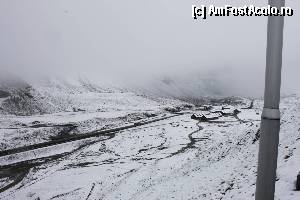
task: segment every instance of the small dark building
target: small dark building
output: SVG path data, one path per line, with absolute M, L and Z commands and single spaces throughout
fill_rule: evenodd
M 203 121 L 206 121 L 215 120 L 222 116 L 222 114 L 220 113 L 211 113 L 209 114 L 194 114 L 191 116 L 191 120 L 192 119 Z

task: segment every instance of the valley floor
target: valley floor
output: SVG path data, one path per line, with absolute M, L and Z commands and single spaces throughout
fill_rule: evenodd
M 1 151 L 56 139 L 93 131 L 100 129 L 108 129 L 125 126 L 131 123 L 138 125 L 106 134 L 101 134 L 80 140 L 71 141 L 57 145 L 34 149 L 27 151 L 0 156 L 0 199 L 15 199 L 19 200 L 30 199 L 164 199 L 223 199 L 246 200 L 254 199 L 259 135 L 260 114 L 262 105 L 261 100 L 254 100 L 254 106 L 246 109 L 244 104 L 233 105 L 242 112 L 236 115 L 224 115 L 217 119 L 211 121 L 203 122 L 191 119 L 191 114 L 205 112 L 195 108 L 185 107 L 178 113 L 170 113 L 160 109 L 146 109 L 137 111 L 132 108 L 133 112 L 116 111 L 112 112 L 95 112 L 91 113 L 81 112 L 71 112 L 27 117 L 1 116 Z M 295 181 L 300 168 L 300 99 L 294 96 L 283 98 L 281 105 L 282 119 L 278 163 L 278 180 L 276 184 L 276 199 L 287 200 L 293 200 L 300 199 L 300 192 L 295 191 Z M 216 105 L 213 109 L 218 109 Z

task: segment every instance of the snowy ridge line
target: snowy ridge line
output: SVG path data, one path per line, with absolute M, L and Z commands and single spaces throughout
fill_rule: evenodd
M 183 115 L 183 113 L 177 113 L 169 116 L 162 117 L 151 120 L 145 121 L 134 122 L 124 126 L 111 129 L 101 130 L 92 131 L 92 132 L 84 134 L 72 135 L 74 136 L 59 139 L 47 142 L 39 143 L 31 145 L 6 150 L 2 151 L 0 151 L 0 157 L 2 157 L 19 153 L 29 151 L 46 147 L 53 146 L 61 144 L 89 138 L 93 137 L 107 134 L 117 132 L 128 129 L 136 127 L 141 126 L 159 121 L 167 119 L 181 115 Z

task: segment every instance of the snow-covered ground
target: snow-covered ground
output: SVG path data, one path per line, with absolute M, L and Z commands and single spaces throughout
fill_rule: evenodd
M 24 82 L 16 81 L 6 84 L 0 84 L 0 90 L 10 93 L 8 97 L 0 98 L 0 151 L 32 144 L 49 141 L 58 137 L 64 137 L 76 134 L 84 134 L 95 130 L 113 128 L 134 121 L 141 119 L 165 115 L 165 109 L 181 107 L 188 105 L 187 103 L 178 100 L 156 97 L 148 97 L 144 95 L 138 95 L 132 92 L 123 90 L 113 87 L 108 88 L 91 83 L 86 80 L 69 80 L 51 79 L 40 84 L 30 85 Z
M 124 91 L 112 91 L 108 93 L 86 90 L 61 99 L 69 99 L 75 109 L 68 110 L 68 105 L 58 112 L 35 114 L 28 116 L 22 116 L 10 114 L 2 114 L 0 131 L 1 151 L 13 148 L 47 141 L 76 134 L 82 134 L 101 129 L 110 129 L 116 127 L 125 126 L 129 123 L 136 123 L 138 126 L 111 133 L 32 150 L 11 155 L 0 156 L 0 199 L 42 199 L 177 199 L 228 199 L 241 200 L 254 199 L 259 137 L 259 128 L 262 100 L 255 100 L 252 108 L 244 109 L 252 101 L 245 99 L 238 104 L 213 106 L 210 111 L 217 111 L 225 107 L 236 108 L 242 112 L 235 115 L 224 115 L 213 121 L 201 122 L 190 118 L 193 113 L 199 114 L 208 112 L 195 107 L 186 106 L 184 102 L 174 100 L 158 98 L 151 98 Z M 278 179 L 276 183 L 276 199 L 287 200 L 300 200 L 300 192 L 294 191 L 296 177 L 300 169 L 300 100 L 297 96 L 284 97 L 281 103 L 282 119 L 278 163 Z M 39 93 L 49 98 L 54 96 L 45 93 L 48 89 L 41 89 Z M 180 111 L 180 115 L 169 113 L 173 110 Z M 150 123 L 139 124 L 140 120 Z M 157 121 L 151 119 L 162 119 Z M 39 91 L 36 87 L 35 92 Z

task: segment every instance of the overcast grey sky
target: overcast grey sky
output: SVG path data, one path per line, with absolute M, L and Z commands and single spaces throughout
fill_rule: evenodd
M 232 90 L 243 90 L 244 86 L 249 88 L 249 81 L 260 93 L 263 89 L 263 83 L 265 64 L 266 30 L 267 17 L 211 17 L 206 20 L 192 20 L 192 5 L 210 4 L 221 5 L 227 4 L 236 5 L 244 5 L 253 4 L 258 6 L 267 5 L 267 0 L 201 0 L 196 1 L 180 0 L 117 0 L 43 0 L 0 0 L 0 68 L 25 75 L 32 74 L 50 74 L 55 72 L 61 75 L 79 74 L 94 78 L 136 79 L 166 74 L 192 73 L 196 71 L 219 71 L 218 76 L 225 83 L 232 84 Z M 299 53 L 300 43 L 299 10 L 300 2 L 296 0 L 287 0 L 286 4 L 294 9 L 295 15 L 291 17 L 286 17 L 285 24 L 283 69 L 283 83 L 282 88 L 287 92 L 300 91 L 300 85 L 298 80 L 300 59 Z M 236 80 L 232 78 L 238 76 Z

